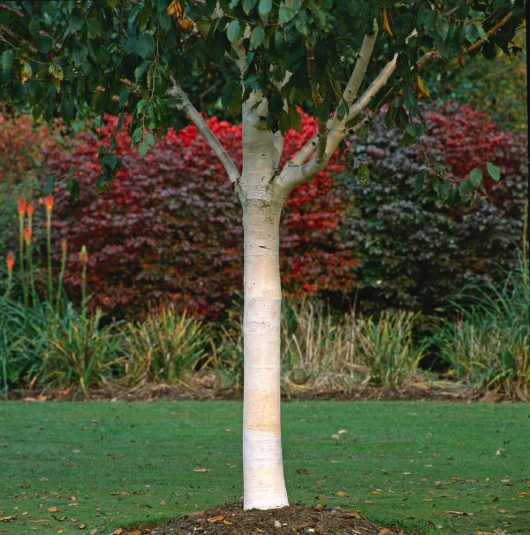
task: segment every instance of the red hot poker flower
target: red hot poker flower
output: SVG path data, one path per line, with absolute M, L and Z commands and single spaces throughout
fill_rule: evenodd
M 27 214 L 29 219 L 31 220 L 33 216 L 34 212 L 35 209 L 33 205 L 28 203 L 26 209 Z
M 19 217 L 24 217 L 26 210 L 27 204 L 25 198 L 21 196 L 18 201 L 18 207 L 17 205 Z
M 49 195 L 44 198 L 44 207 L 45 205 L 46 212 L 48 215 L 52 212 L 54 204 L 54 199 L 52 195 Z
M 15 262 L 15 257 L 13 252 L 11 251 L 10 250 L 7 254 L 6 259 L 6 266 L 9 274 L 10 273 L 11 273 L 13 269 Z
M 31 230 L 29 227 L 25 227 L 23 233 L 23 237 L 26 244 L 27 246 L 30 243 L 32 234 Z

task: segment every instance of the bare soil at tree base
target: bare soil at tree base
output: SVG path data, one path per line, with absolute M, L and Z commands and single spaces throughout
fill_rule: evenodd
M 122 529 L 115 530 L 114 535 L 183 535 L 194 534 L 223 535 L 294 534 L 340 535 L 407 535 L 398 528 L 385 528 L 370 522 L 360 511 L 348 511 L 338 508 L 328 510 L 323 506 L 309 507 L 301 505 L 293 505 L 279 509 L 243 511 L 241 503 L 227 503 L 212 509 L 193 513 L 161 524 L 137 528 L 127 531 Z

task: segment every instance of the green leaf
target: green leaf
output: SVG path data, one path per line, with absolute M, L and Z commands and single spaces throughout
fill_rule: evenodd
M 360 185 L 366 185 L 368 181 L 370 176 L 370 172 L 368 167 L 367 165 L 363 163 L 359 167 L 357 171 L 357 178 Z
M 337 108 L 337 119 L 340 121 L 345 117 L 348 110 L 347 104 L 346 104 L 344 100 L 342 100 Z
M 442 16 L 438 16 L 436 23 L 436 28 L 437 32 L 444 41 L 447 37 L 449 29 L 449 25 L 447 20 Z
M 290 126 L 290 119 L 288 114 L 283 110 L 280 113 L 279 124 L 282 135 L 285 135 L 288 130 L 289 130 Z
M 232 42 L 236 41 L 239 37 L 240 33 L 240 25 L 239 20 L 232 20 L 227 26 L 227 36 L 229 41 Z
M 265 35 L 264 29 L 261 26 L 257 26 L 253 28 L 253 29 L 250 36 L 250 50 L 258 48 L 262 43 L 263 43 Z
M 257 2 L 257 0 L 243 0 L 242 5 L 243 11 L 248 15 L 255 6 Z
M 52 47 L 53 43 L 53 42 L 52 38 L 46 35 L 40 35 L 36 38 L 35 42 L 37 47 L 40 52 L 44 54 L 48 54 Z
M 0 57 L 0 63 L 3 74 L 9 74 L 11 70 L 13 62 L 13 50 L 9 49 L 4 51 Z
M 500 181 L 501 174 L 500 170 L 497 166 L 490 162 L 486 162 L 486 168 L 488 173 L 492 179 L 496 182 Z
M 149 148 L 149 146 L 144 142 L 142 142 L 139 147 L 139 155 L 143 157 L 148 152 Z
M 295 106 L 291 106 L 289 109 L 289 118 L 292 129 L 293 128 L 299 131 L 301 131 L 302 127 L 301 121 L 302 119 L 301 115 Z
M 293 19 L 294 17 L 297 13 L 297 11 L 289 7 L 282 5 L 279 9 L 279 21 L 285 23 L 286 23 Z
M 261 16 L 265 16 L 269 14 L 272 8 L 272 0 L 260 0 L 258 8 L 259 13 Z
M 146 133 L 144 137 L 144 142 L 147 146 L 152 147 L 154 144 L 155 140 L 153 134 L 149 133 Z
M 476 188 L 479 188 L 482 184 L 482 172 L 480 168 L 474 168 L 469 174 L 469 180 L 472 186 Z
M 144 35 L 137 37 L 130 38 L 124 43 L 123 47 L 126 52 L 130 54 L 134 53 L 138 55 L 143 59 L 144 59 L 150 55 L 154 49 L 154 40 L 152 36 L 148 34 L 144 34 Z
M 136 144 L 140 142 L 143 138 L 143 126 L 142 128 L 141 126 L 136 128 L 133 132 L 131 137 L 133 144 Z
M 54 176 L 52 175 L 48 175 L 46 179 L 46 182 L 42 190 L 42 194 L 45 196 L 52 195 L 54 190 Z
M 78 181 L 78 180 L 71 178 L 67 180 L 67 188 L 74 201 L 78 201 L 79 200 L 80 192 L 80 185 Z
M 110 152 L 101 152 L 98 156 L 98 162 L 105 172 L 109 174 L 114 174 L 121 165 L 121 160 L 114 154 Z

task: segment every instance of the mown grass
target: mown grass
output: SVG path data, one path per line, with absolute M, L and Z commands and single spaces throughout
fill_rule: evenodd
M 39 403 L 7 402 L 0 404 L 0 518 L 14 516 L 13 521 L 0 521 L 0 532 L 15 535 L 69 533 L 110 533 L 114 527 L 150 522 L 240 499 L 242 490 L 240 450 L 241 402 L 215 402 L 97 403 Z M 530 517 L 528 482 L 529 406 L 525 404 L 469 404 L 418 402 L 327 402 L 286 402 L 283 407 L 285 471 L 291 501 L 361 509 L 370 519 L 385 524 L 396 524 L 421 533 L 465 534 L 501 528 L 512 534 L 527 533 Z M 473 512 L 473 516 L 454 516 L 446 511 Z M 348 431 L 334 436 L 341 429 Z

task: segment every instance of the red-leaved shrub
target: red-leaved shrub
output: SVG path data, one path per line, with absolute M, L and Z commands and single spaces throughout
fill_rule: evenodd
M 81 187 L 79 202 L 74 202 L 63 179 L 56 187 L 55 233 L 68 240 L 70 253 L 66 281 L 71 290 L 80 287 L 77 253 L 83 244 L 89 250 L 89 287 L 93 303 L 118 316 L 145 310 L 150 302 L 171 301 L 200 315 L 216 317 L 239 296 L 242 289 L 242 250 L 243 236 L 239 203 L 224 170 L 194 126 L 189 126 L 178 133 L 171 131 L 142 158 L 130 145 L 128 135 L 119 135 L 116 151 L 124 162 L 107 192 L 96 194 L 96 181 L 100 171 L 97 161 L 98 148 L 107 142 L 116 125 L 116 118 L 108 117 L 98 134 L 81 133 L 74 150 L 67 152 L 51 149 L 46 156 L 47 173 L 65 177 L 70 168 L 74 168 Z M 330 177 L 341 168 L 335 161 L 326 170 L 294 193 L 285 207 L 281 239 L 283 281 L 286 294 L 297 295 L 309 292 L 349 292 L 354 282 L 351 276 L 353 253 L 342 246 L 337 231 L 345 197 Z M 237 163 L 241 162 L 241 127 L 212 118 L 207 123 Z M 304 116 L 301 132 L 289 131 L 285 141 L 285 159 L 290 157 L 314 132 L 315 120 Z

